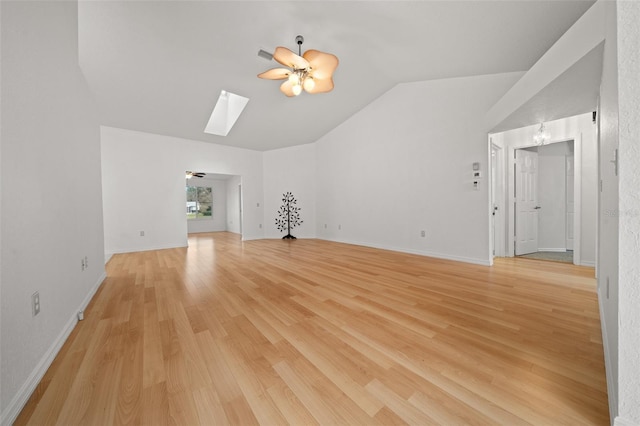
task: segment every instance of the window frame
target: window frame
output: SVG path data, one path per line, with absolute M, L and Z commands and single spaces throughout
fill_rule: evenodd
M 213 186 L 204 184 L 198 184 L 189 182 L 185 186 L 185 199 L 186 203 L 196 203 L 195 208 L 195 217 L 189 217 L 189 209 L 190 205 L 186 204 L 186 217 L 187 221 L 213 220 L 213 207 L 214 203 L 213 196 L 214 198 Z M 208 189 L 212 200 L 208 203 L 203 203 L 199 201 L 200 189 Z M 210 209 L 211 215 L 206 215 L 200 212 L 200 204 L 210 204 L 211 210 Z M 196 200 L 192 201 L 189 200 L 189 188 L 195 188 L 196 192 L 195 196 Z

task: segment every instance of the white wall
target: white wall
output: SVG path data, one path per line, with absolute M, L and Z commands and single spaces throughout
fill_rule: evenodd
M 570 153 L 569 142 L 561 142 L 538 147 L 538 178 L 539 204 L 541 208 L 539 212 L 538 239 L 539 251 L 564 251 L 566 247 L 566 233 L 567 229 L 566 202 L 567 195 L 566 180 L 566 158 Z
M 245 205 L 244 214 L 243 239 L 261 238 L 263 234 L 261 228 L 263 212 L 261 207 L 256 207 L 257 203 L 262 204 L 262 153 L 254 151 L 183 139 L 102 126 L 102 181 L 104 210 L 105 250 L 107 254 L 185 246 L 187 245 L 187 227 L 184 204 L 185 197 L 184 178 L 185 170 L 203 170 L 207 172 L 242 176 Z M 145 230 L 145 237 L 140 236 L 140 230 Z
M 0 3 L 2 23 L 2 165 L 2 220 L 1 227 L 2 287 L 1 316 L 0 424 L 10 424 L 17 415 L 75 324 L 77 311 L 84 308 L 104 277 L 102 213 L 100 175 L 100 136 L 95 107 L 78 65 L 77 38 L 77 4 L 73 2 L 4 2 Z M 40 293 L 41 313 L 32 317 L 31 296 L 36 290 Z M 89 261 L 88 269 L 81 271 L 81 260 L 86 255 Z
M 317 226 L 319 238 L 346 242 L 483 264 L 489 264 L 488 208 L 488 172 L 486 132 L 482 119 L 491 106 L 522 76 L 521 72 L 401 84 L 395 87 L 336 128 L 317 142 Z M 485 176 L 477 192 L 472 186 L 472 165 L 478 161 Z M 426 237 L 421 237 L 421 230 L 426 231 Z
M 233 176 L 226 181 L 226 189 L 227 199 L 226 206 L 227 210 L 226 214 L 227 222 L 227 231 L 239 234 L 241 233 L 241 228 L 242 222 L 240 205 L 241 199 L 238 187 L 242 185 L 241 176 Z M 258 202 L 256 202 L 256 207 L 259 207 Z
M 575 172 L 580 178 L 579 182 L 580 190 L 575 196 L 576 205 L 580 205 L 581 215 L 574 219 L 579 225 L 581 239 L 579 248 L 580 252 L 580 264 L 590 266 L 595 266 L 595 239 L 597 223 L 596 219 L 598 206 L 597 201 L 598 194 L 597 189 L 597 127 L 592 121 L 592 114 L 588 113 L 577 116 L 546 123 L 545 127 L 550 136 L 552 142 L 574 140 L 575 164 Z M 505 158 L 507 162 L 504 166 L 507 171 L 507 192 L 505 196 L 508 201 L 505 207 L 505 219 L 513 216 L 513 200 L 514 187 L 512 170 L 514 162 L 513 150 L 533 145 L 533 136 L 539 128 L 538 124 L 491 135 L 493 142 L 505 148 L 506 152 Z M 514 252 L 512 239 L 506 239 L 507 256 L 512 256 Z M 514 235 L 513 221 L 507 220 L 507 230 L 506 235 Z
M 275 220 L 278 216 L 277 212 L 282 204 L 283 193 L 292 192 L 297 201 L 297 206 L 301 208 L 300 213 L 303 224 L 293 229 L 291 233 L 298 238 L 316 238 L 316 232 L 316 147 L 315 143 L 264 152 L 264 175 L 265 207 L 264 211 L 265 237 L 270 238 L 280 238 L 286 234 L 279 232 L 275 224 Z
M 211 187 L 213 203 L 212 208 L 212 216 L 199 219 L 187 220 L 187 233 L 194 233 L 226 231 L 227 227 L 227 185 L 225 180 L 214 179 L 210 179 L 206 177 L 200 178 L 195 177 L 186 181 L 186 185 L 206 187 Z
M 620 230 L 619 251 L 620 255 L 619 262 L 619 355 L 619 416 L 616 420 L 617 425 L 640 425 L 640 246 L 640 142 L 638 138 L 640 134 L 640 29 L 640 3 L 630 2 L 618 2 L 618 52 L 619 126 L 620 169 L 619 180 L 620 207 L 619 224 Z

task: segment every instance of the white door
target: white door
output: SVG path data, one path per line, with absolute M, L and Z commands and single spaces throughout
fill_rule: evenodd
M 566 186 L 566 250 L 574 250 L 574 217 L 575 213 L 574 192 L 574 156 L 569 154 L 566 158 L 566 180 L 565 178 Z
M 491 215 L 490 219 L 491 223 L 491 233 L 492 245 L 491 243 L 492 250 L 492 254 L 495 258 L 496 252 L 496 222 L 495 217 L 497 209 L 498 210 L 496 202 L 497 182 L 496 183 L 497 165 L 496 166 L 497 158 L 497 150 L 492 144 L 491 151 Z
M 538 153 L 519 149 L 515 151 L 516 158 L 515 167 L 515 197 L 516 203 L 515 210 L 516 214 L 515 219 L 515 228 L 516 232 L 515 241 L 515 255 L 521 255 L 536 252 L 538 249 L 538 211 L 540 207 L 538 204 Z

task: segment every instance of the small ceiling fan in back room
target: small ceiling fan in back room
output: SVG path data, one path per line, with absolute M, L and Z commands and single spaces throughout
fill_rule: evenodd
M 295 39 L 299 49 L 297 55 L 286 47 L 278 46 L 273 54 L 273 59 L 288 68 L 276 68 L 268 70 L 258 75 L 259 78 L 274 80 L 287 80 L 281 84 L 280 89 L 286 96 L 291 97 L 298 96 L 303 90 L 312 94 L 330 92 L 334 87 L 332 76 L 339 63 L 338 59 L 335 55 L 311 49 L 302 54 L 300 49 L 305 39 L 299 34 Z
M 186 171 L 185 174 L 186 179 L 190 179 L 193 177 L 203 178 L 206 174 L 207 173 L 198 172 Z

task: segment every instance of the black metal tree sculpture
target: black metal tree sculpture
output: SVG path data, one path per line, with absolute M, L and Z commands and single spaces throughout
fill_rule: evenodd
M 277 228 L 282 232 L 286 230 L 288 232 L 282 239 L 296 239 L 296 237 L 291 234 L 291 229 L 303 223 L 303 222 L 300 218 L 300 214 L 299 212 L 301 208 L 296 206 L 297 201 L 294 197 L 291 192 L 286 192 L 283 196 L 283 204 L 278 211 L 278 216 L 275 221 Z

